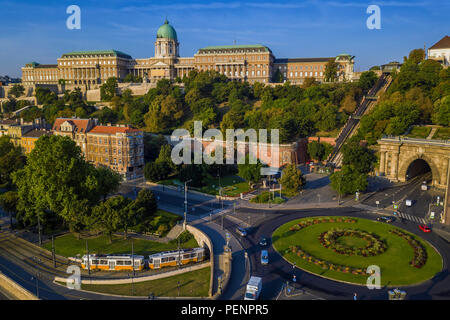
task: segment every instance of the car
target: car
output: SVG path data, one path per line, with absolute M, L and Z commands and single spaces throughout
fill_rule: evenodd
M 431 229 L 429 225 L 427 225 L 421 224 L 420 226 L 419 224 L 419 229 L 426 233 L 432 232 L 431 231 Z
M 407 199 L 405 202 L 406 206 L 411 207 L 413 203 L 413 200 L 411 200 Z
M 246 229 L 241 227 L 237 227 L 236 230 L 236 231 L 239 235 L 243 237 L 247 236 L 247 234 L 248 234 Z
M 269 259 L 268 252 L 267 250 L 262 250 L 261 253 L 261 264 L 263 265 L 267 265 L 269 263 Z
M 396 220 L 394 219 L 396 218 L 389 216 L 382 216 L 380 217 L 379 218 L 378 216 L 377 221 L 383 222 L 390 223 Z
M 260 239 L 259 244 L 262 248 L 263 247 L 267 246 L 268 242 L 266 237 L 262 236 Z

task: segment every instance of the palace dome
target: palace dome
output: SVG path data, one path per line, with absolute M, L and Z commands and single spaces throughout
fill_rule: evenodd
M 169 23 L 166 19 L 163 25 L 158 29 L 157 34 L 157 38 L 162 38 L 166 39 L 177 40 L 177 35 L 175 30 Z

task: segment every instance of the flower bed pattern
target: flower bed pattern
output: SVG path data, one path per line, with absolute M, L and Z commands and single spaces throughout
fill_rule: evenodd
M 332 249 L 336 253 L 342 254 L 350 256 L 355 255 L 360 255 L 365 257 L 378 255 L 384 252 L 387 248 L 387 246 L 377 235 L 364 231 L 352 229 L 333 229 L 319 235 L 319 240 L 322 245 L 326 248 Z M 367 246 L 360 248 L 355 248 L 349 247 L 342 245 L 337 242 L 338 238 L 345 236 L 356 237 L 363 239 L 368 242 Z
M 366 269 L 340 265 L 334 264 L 324 260 L 315 257 L 302 250 L 299 246 L 289 246 L 290 251 L 308 262 L 313 263 L 319 266 L 325 270 L 331 270 L 346 273 L 350 273 L 358 275 L 366 275 Z M 294 225 L 289 228 L 290 231 L 298 231 L 309 226 L 314 225 L 321 223 L 356 223 L 358 220 L 351 218 L 346 218 L 339 217 L 335 218 L 320 218 L 304 221 Z
M 298 231 L 306 227 L 317 224 L 322 223 L 356 223 L 357 221 L 356 219 L 350 218 L 343 218 L 339 217 L 337 218 L 320 218 L 311 220 L 303 221 L 290 227 L 289 231 Z
M 295 254 L 310 263 L 313 263 L 319 266 L 325 270 L 331 270 L 346 273 L 351 273 L 357 275 L 366 275 L 366 269 L 361 268 L 357 268 L 346 266 L 341 265 L 333 264 L 329 262 L 315 257 L 302 250 L 299 246 L 290 246 L 289 249 Z
M 412 247 L 414 251 L 414 255 L 412 260 L 410 261 L 410 265 L 417 268 L 421 268 L 426 263 L 427 259 L 427 254 L 425 249 L 422 244 L 418 241 L 412 236 L 408 234 L 397 229 L 391 229 L 393 230 L 389 230 L 389 232 L 397 235 L 402 238 L 406 240 L 411 247 Z

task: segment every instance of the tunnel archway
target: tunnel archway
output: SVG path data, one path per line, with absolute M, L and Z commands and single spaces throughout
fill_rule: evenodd
M 432 170 L 430 165 L 426 160 L 422 159 L 418 158 L 420 159 L 416 159 L 409 164 L 406 171 L 406 179 L 407 181 L 417 176 L 427 174 L 425 173 L 429 173 L 430 177 L 429 180 L 432 180 Z

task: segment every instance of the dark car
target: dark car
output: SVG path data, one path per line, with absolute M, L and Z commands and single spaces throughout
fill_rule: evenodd
M 395 219 L 394 217 L 382 216 L 380 217 L 379 218 L 378 216 L 377 221 L 383 222 L 390 223 L 396 220 Z
M 262 236 L 260 239 L 259 244 L 262 248 L 263 247 L 267 246 L 268 242 L 266 237 Z
M 247 236 L 247 234 L 248 234 L 246 229 L 241 227 L 237 227 L 236 230 L 236 231 L 239 235 L 243 237 Z

